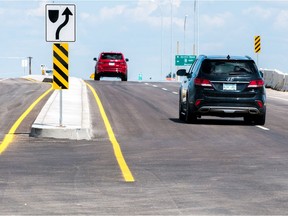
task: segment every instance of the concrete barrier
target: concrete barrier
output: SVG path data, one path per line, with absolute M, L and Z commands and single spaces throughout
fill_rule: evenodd
M 283 89 L 281 90 L 285 91 L 288 91 L 288 74 L 285 74 L 284 82 Z
M 265 86 L 272 89 L 280 91 L 288 91 L 288 74 L 287 74 L 275 69 L 274 70 L 268 69 L 261 69 L 259 70 L 263 73 L 263 77 L 265 82 Z

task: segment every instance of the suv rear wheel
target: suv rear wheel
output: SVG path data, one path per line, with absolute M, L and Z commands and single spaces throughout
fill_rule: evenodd
M 96 74 L 95 73 L 94 80 L 99 81 L 100 80 L 100 76 Z
M 266 113 L 265 113 L 261 115 L 251 116 L 245 116 L 244 119 L 245 123 L 250 124 L 261 125 L 265 125 L 266 117 Z
M 196 123 L 197 119 L 197 115 L 196 117 L 195 113 L 192 112 L 190 107 L 189 104 L 188 99 L 186 102 L 186 108 L 185 117 L 185 121 L 188 123 Z
M 127 75 L 123 75 L 121 78 L 122 81 L 127 81 Z
M 259 115 L 254 117 L 254 119 L 253 119 L 255 124 L 258 125 L 264 125 L 265 124 L 266 116 L 264 113 L 263 115 Z
M 184 121 L 185 121 L 185 115 L 183 114 L 183 110 L 182 106 L 181 95 L 179 98 L 179 120 Z M 180 93 L 179 94 L 180 96 Z

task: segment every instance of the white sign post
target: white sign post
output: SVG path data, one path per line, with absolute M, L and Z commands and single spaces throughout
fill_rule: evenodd
M 46 38 L 46 41 L 49 42 L 59 43 L 63 44 L 63 42 L 76 42 L 76 6 L 73 4 L 46 4 L 45 15 Z M 62 85 L 59 91 L 60 91 L 60 111 L 59 126 L 61 127 L 63 126 L 62 121 Z M 66 55 L 68 58 L 68 50 L 66 51 L 61 49 L 60 48 L 61 52 L 67 53 Z M 53 84 L 55 76 L 54 73 L 55 69 L 53 65 Z M 68 61 L 67 63 L 67 71 L 68 69 Z M 55 43 L 53 46 L 54 47 Z M 67 46 L 68 48 L 68 43 Z M 54 54 L 54 49 L 53 52 Z
M 73 4 L 47 4 L 46 7 L 45 14 L 46 36 L 46 41 L 49 42 L 75 42 L 76 40 L 76 6 Z
M 26 59 L 22 59 L 21 64 L 21 65 L 24 69 L 24 76 L 25 74 L 25 69 L 28 65 L 28 60 Z

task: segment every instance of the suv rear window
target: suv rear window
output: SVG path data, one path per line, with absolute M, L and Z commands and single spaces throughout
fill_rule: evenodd
M 207 74 L 216 75 L 239 75 L 256 74 L 257 72 L 254 61 L 246 60 L 208 60 L 208 59 L 203 61 L 200 72 Z
M 101 55 L 101 59 L 115 60 L 119 60 L 123 59 L 122 56 L 122 54 L 112 53 L 102 53 Z

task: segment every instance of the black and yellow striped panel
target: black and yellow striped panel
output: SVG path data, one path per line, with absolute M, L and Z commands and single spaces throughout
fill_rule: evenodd
M 68 43 L 54 43 L 53 46 L 53 89 L 68 89 L 69 87 L 69 75 L 68 64 L 69 60 L 68 55 Z
M 255 53 L 260 53 L 261 49 L 261 40 L 260 36 L 255 36 L 254 39 L 254 49 Z

